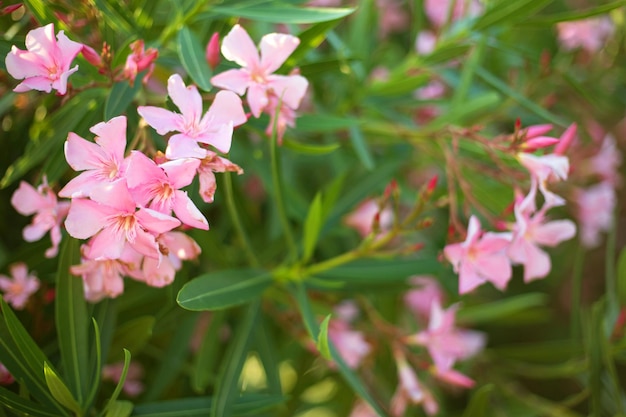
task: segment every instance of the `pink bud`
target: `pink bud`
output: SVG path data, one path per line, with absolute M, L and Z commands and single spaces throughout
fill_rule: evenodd
M 91 64 L 96 67 L 101 67 L 103 63 L 102 60 L 101 56 L 92 48 L 88 46 L 83 44 L 82 46 L 81 53 L 86 60 Z
M 16 3 L 18 4 L 9 5 L 5 7 L 0 11 L 0 15 L 6 15 L 11 13 L 23 6 L 23 4 L 21 3 Z
M 561 136 L 559 144 L 554 148 L 554 154 L 559 155 L 563 155 L 567 150 L 575 138 L 577 131 L 577 126 L 575 122 L 569 126 Z
M 220 42 L 219 33 L 215 32 L 211 37 L 207 45 L 206 50 L 206 59 L 209 65 L 214 71 L 220 62 Z
M 538 149 L 550 146 L 559 143 L 559 139 L 545 136 L 541 136 L 534 138 L 527 141 L 520 146 L 521 150 L 525 152 L 533 152 Z
M 427 191 L 428 193 L 432 193 L 435 189 L 438 181 L 438 177 L 439 176 L 435 175 L 429 180 L 427 187 Z
M 515 121 L 514 130 L 517 132 L 521 127 L 521 120 L 518 116 Z
M 541 124 L 539 125 L 534 125 L 527 127 L 529 128 L 524 129 L 525 135 L 526 140 L 532 139 L 537 137 L 542 136 L 549 132 L 553 128 L 553 124 Z

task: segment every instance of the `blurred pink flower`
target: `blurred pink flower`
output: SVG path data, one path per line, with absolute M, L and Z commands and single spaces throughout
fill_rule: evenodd
M 415 43 L 415 48 L 416 52 L 420 55 L 427 55 L 433 52 L 435 48 L 437 41 L 437 37 L 434 32 L 427 30 L 423 30 L 418 33 Z
M 424 0 L 424 10 L 431 23 L 436 27 L 439 28 L 448 22 L 448 17 L 450 14 L 450 21 L 454 22 L 466 16 L 476 16 L 482 12 L 482 5 L 476 0 L 470 0 L 469 2 L 465 0 Z
M 15 380 L 11 373 L 10 372 L 6 367 L 4 364 L 0 363 L 0 385 L 7 385 L 12 384 Z
M 396 0 L 376 0 L 377 13 L 378 17 L 378 32 L 379 38 L 384 39 L 388 37 L 393 32 L 401 32 L 405 30 L 409 23 L 409 14 L 402 6 L 403 2 Z
M 349 226 L 357 230 L 362 237 L 366 237 L 375 230 L 373 230 L 374 223 L 378 215 L 378 220 L 380 232 L 379 236 L 381 236 L 390 230 L 390 229 L 393 224 L 393 213 L 390 207 L 386 207 L 381 209 L 376 200 L 370 198 L 365 200 L 359 204 L 359 206 L 345 218 L 345 223 Z
M 61 224 L 67 215 L 69 208 L 69 202 L 58 202 L 55 194 L 48 185 L 45 177 L 43 183 L 36 189 L 26 182 L 22 181 L 17 189 L 11 197 L 11 203 L 18 212 L 23 215 L 30 215 L 35 214 L 30 225 L 26 226 L 23 231 L 23 237 L 25 241 L 31 242 L 40 240 L 49 230 L 52 246 L 45 251 L 45 257 L 52 258 L 56 256 L 61 239 Z
M 370 353 L 371 349 L 370 344 L 365 339 L 362 332 L 353 330 L 350 328 L 348 323 L 342 320 L 337 319 L 330 321 L 328 332 L 329 339 L 333 344 L 342 358 L 350 368 L 357 368 L 365 357 Z
M 137 204 L 142 207 L 146 207 L 170 216 L 173 211 L 182 223 L 192 227 L 207 230 L 209 226 L 206 219 L 190 198 L 185 191 L 179 189 L 188 185 L 193 181 L 196 171 L 200 164 L 200 160 L 193 158 L 186 158 L 169 161 L 159 165 L 139 151 L 132 151 L 128 160 L 127 177 L 127 184 L 130 192 Z
M 288 106 L 283 104 L 275 94 L 269 92 L 268 97 L 268 102 L 266 110 L 270 117 L 270 121 L 265 131 L 266 135 L 271 137 L 275 127 L 277 142 L 280 146 L 282 144 L 284 135 L 286 131 L 287 127 L 295 127 L 296 112 Z
M 526 153 L 518 153 L 517 156 L 521 164 L 530 172 L 531 178 L 531 192 L 528 194 L 534 198 L 527 198 L 528 205 L 527 209 L 534 212 L 536 208 L 534 197 L 538 188 L 544 197 L 545 201 L 544 207 L 546 211 L 549 208 L 565 204 L 565 200 L 547 189 L 547 183 L 551 181 L 565 180 L 568 176 L 569 168 L 569 160 L 566 156 L 554 154 L 549 154 L 538 156 Z
M 132 51 L 128 56 L 123 71 L 124 78 L 128 79 L 131 85 L 133 84 L 138 73 L 148 69 L 148 71 L 141 82 L 146 83 L 150 77 L 154 69 L 155 64 L 154 63 L 158 56 L 158 50 L 152 48 L 144 49 L 144 40 L 138 40 L 130 44 L 130 47 Z
M 559 41 L 564 49 L 569 50 L 580 48 L 592 54 L 602 49 L 608 38 L 614 33 L 614 26 L 612 20 L 607 16 L 595 17 L 582 20 L 578 20 L 566 22 L 561 22 L 557 23 L 558 37 Z
M 0 289 L 3 293 L 4 300 L 14 308 L 20 310 L 24 308 L 30 296 L 39 289 L 40 283 L 37 277 L 33 274 L 29 274 L 26 264 L 19 262 L 9 266 L 11 277 L 0 275 Z
M 613 217 L 617 199 L 616 193 L 611 183 L 604 181 L 584 189 L 579 189 L 575 194 L 575 199 L 578 207 L 576 213 L 580 229 L 580 238 L 582 243 L 585 247 L 592 248 L 600 245 L 600 233 L 604 231 L 609 231 L 613 224 Z
M 545 277 L 550 272 L 551 262 L 549 255 L 540 249 L 539 245 L 553 247 L 565 240 L 571 239 L 576 233 L 576 225 L 570 220 L 545 221 L 545 208 L 531 216 L 528 211 L 523 210 L 520 203 L 515 206 L 516 223 L 513 228 L 513 234 L 511 243 L 507 250 L 507 256 L 515 263 L 524 265 L 524 281 L 529 282 L 536 279 Z
M 401 417 L 405 415 L 405 411 L 409 404 L 421 404 L 427 415 L 432 416 L 438 413 L 439 407 L 432 395 L 427 388 L 421 385 L 415 372 L 407 362 L 405 357 L 399 352 L 395 352 L 394 355 L 396 361 L 398 373 L 398 386 L 391 400 L 390 411 L 392 416 L 397 417 Z
M 281 99 L 284 104 L 293 110 L 297 109 L 308 87 L 308 81 L 300 75 L 278 75 L 274 74 L 299 45 L 300 41 L 297 37 L 286 34 L 273 33 L 263 36 L 260 42 L 260 55 L 250 36 L 238 23 L 231 30 L 223 39 L 221 51 L 227 60 L 235 62 L 243 68 L 239 69 L 231 69 L 211 77 L 211 83 L 218 87 L 233 91 L 241 96 L 247 91 L 247 101 L 253 115 L 258 118 L 269 104 L 268 94 L 272 92 Z
M 59 192 L 59 196 L 68 198 L 89 197 L 93 189 L 97 186 L 119 180 L 125 173 L 127 162 L 124 157 L 126 142 L 126 131 L 127 121 L 125 116 L 118 116 L 106 122 L 98 123 L 89 130 L 96 135 L 95 143 L 85 140 L 71 131 L 65 143 L 65 154 L 67 162 L 74 171 L 84 171 L 68 182 L 64 188 Z
M 590 161 L 592 172 L 600 176 L 604 182 L 608 182 L 614 186 L 619 185 L 621 181 L 619 171 L 619 167 L 622 161 L 622 156 L 620 151 L 617 147 L 615 139 L 612 134 L 608 134 L 604 138 L 600 149 L 597 154 L 590 159 Z
M 144 391 L 144 386 L 140 379 L 142 378 L 144 373 L 142 365 L 135 362 L 131 362 L 128 368 L 126 378 L 122 389 L 124 393 L 130 397 L 136 397 Z M 124 363 L 121 362 L 113 364 L 105 365 L 102 369 L 102 379 L 106 381 L 111 381 L 116 384 L 120 381 L 124 367 Z
M 213 202 L 216 189 L 216 179 L 214 173 L 233 172 L 237 173 L 239 175 L 243 174 L 243 169 L 229 160 L 220 156 L 208 150 L 206 156 L 202 159 L 197 171 L 199 180 L 199 192 L 202 200 L 208 203 Z
M 467 237 L 464 242 L 447 245 L 444 249 L 444 255 L 452 264 L 455 270 L 459 275 L 459 293 L 464 294 L 488 281 L 501 290 L 505 289 L 512 275 L 512 270 L 510 262 L 505 252 L 510 242 L 510 234 L 487 233 L 482 234 L 479 220 L 473 215 L 469 222 Z
M 353 407 L 349 417 L 378 417 L 378 415 L 365 401 L 361 400 L 357 400 Z
M 406 292 L 404 296 L 404 303 L 411 311 L 419 317 L 425 319 L 429 318 L 431 311 L 431 305 L 435 302 L 442 304 L 444 300 L 444 293 L 437 280 L 430 276 L 414 276 L 410 278 L 409 282 L 414 288 Z
M 61 29 L 55 39 L 54 30 L 54 25 L 51 23 L 46 26 L 31 30 L 26 36 L 25 43 L 27 50 L 20 50 L 14 45 L 5 60 L 7 70 L 15 79 L 25 79 L 13 90 L 17 92 L 23 92 L 33 89 L 49 93 L 53 89 L 57 90 L 59 95 L 64 95 L 67 90 L 67 80 L 70 75 L 79 69 L 77 65 L 70 69 L 71 62 L 82 49 L 83 45 L 70 40 Z
M 174 131 L 179 132 L 169 139 L 166 153 L 167 159 L 194 158 L 203 159 L 207 154 L 207 150 L 199 145 L 199 143 L 210 145 L 225 153 L 229 152 L 232 140 L 233 127 L 243 124 L 247 120 L 239 96 L 229 91 L 219 91 L 207 112 L 203 115 L 202 98 L 195 85 L 186 86 L 179 74 L 174 74 L 168 78 L 168 94 L 181 113 L 172 112 L 163 108 L 148 106 L 138 106 L 138 113 L 161 135 Z
M 100 259 L 96 260 L 83 257 L 81 264 L 71 266 L 70 271 L 73 275 L 80 276 L 83 281 L 83 286 L 85 295 L 85 299 L 93 303 L 98 302 L 105 298 L 115 298 L 122 294 L 124 290 L 124 286 L 123 277 L 130 274 L 130 270 L 137 268 L 142 256 L 127 245 L 118 259 Z M 83 254 L 88 254 L 90 250 L 88 245 L 83 245 L 82 250 Z

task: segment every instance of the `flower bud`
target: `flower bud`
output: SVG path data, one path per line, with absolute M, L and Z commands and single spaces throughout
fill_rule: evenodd
M 211 37 L 207 45 L 206 50 L 206 59 L 209 65 L 214 71 L 220 62 L 220 42 L 219 33 L 215 32 Z

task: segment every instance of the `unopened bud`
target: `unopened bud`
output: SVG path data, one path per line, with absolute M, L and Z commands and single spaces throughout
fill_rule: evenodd
M 524 130 L 525 135 L 525 139 L 528 140 L 541 136 L 545 135 L 547 133 L 552 130 L 553 126 L 552 124 L 540 124 L 538 125 L 534 125 L 530 126 Z
M 82 45 L 81 53 L 86 60 L 92 65 L 98 68 L 102 66 L 103 62 L 102 57 L 92 48 L 86 45 Z
M 392 179 L 390 183 L 387 186 L 384 192 L 384 198 L 387 199 L 391 196 L 397 192 L 398 186 L 396 179 Z
M 21 3 L 16 3 L 18 4 L 9 5 L 5 7 L 0 11 L 0 15 L 5 15 L 10 14 L 18 9 L 24 5 Z
M 427 189 L 426 189 L 428 193 L 432 193 L 435 189 L 437 185 L 438 179 L 438 175 L 434 175 L 429 181 L 427 185 Z
M 518 118 L 516 118 L 514 126 L 514 131 L 516 132 L 520 130 L 521 126 L 521 120 L 518 116 Z
M 559 139 L 545 136 L 541 136 L 529 140 L 520 145 L 520 150 L 527 152 L 533 152 L 538 149 L 544 148 L 559 143 Z
M 220 42 L 219 33 L 215 32 L 211 37 L 208 43 L 206 48 L 206 52 L 205 56 L 208 63 L 212 70 L 216 68 L 220 62 Z
M 575 139 L 577 132 L 577 126 L 575 122 L 569 126 L 561 136 L 558 144 L 554 150 L 554 154 L 559 155 L 563 155 L 567 150 Z

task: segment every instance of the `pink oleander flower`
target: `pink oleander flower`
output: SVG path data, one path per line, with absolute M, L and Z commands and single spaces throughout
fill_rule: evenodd
M 24 308 L 30 296 L 38 290 L 40 285 L 38 278 L 34 275 L 29 273 L 26 264 L 20 262 L 13 264 L 9 267 L 11 276 L 0 275 L 0 289 L 3 293 L 4 300 L 14 308 L 20 310 Z
M 505 251 L 511 241 L 508 234 L 489 233 L 482 234 L 479 220 L 473 215 L 469 222 L 467 237 L 464 242 L 447 245 L 444 249 L 444 256 L 452 263 L 455 272 L 459 273 L 459 293 L 464 294 L 489 281 L 500 290 L 505 289 L 512 275 L 511 265 Z
M 270 117 L 270 121 L 265 132 L 269 137 L 271 137 L 275 127 L 276 131 L 277 142 L 280 146 L 282 144 L 284 135 L 286 131 L 287 127 L 295 127 L 296 111 L 289 107 L 290 106 L 283 105 L 279 98 L 271 92 L 268 96 L 268 100 L 267 111 Z
M 590 163 L 592 172 L 600 176 L 603 181 L 615 186 L 620 184 L 620 180 L 619 167 L 622 161 L 622 156 L 619 149 L 617 147 L 615 139 L 612 134 L 608 134 L 604 138 L 600 149 L 596 155 L 590 159 Z
M 135 397 L 141 394 L 144 390 L 144 386 L 141 380 L 144 373 L 143 368 L 139 363 L 131 362 L 128 368 L 122 391 L 130 397 Z M 116 384 L 120 381 L 124 366 L 123 362 L 106 365 L 102 368 L 102 379 L 106 381 L 110 381 Z
M 421 404 L 427 415 L 432 416 L 437 414 L 439 410 L 438 405 L 429 390 L 420 383 L 415 372 L 407 362 L 403 354 L 399 352 L 395 352 L 394 354 L 397 365 L 398 373 L 398 386 L 391 400 L 390 411 L 392 416 L 397 417 L 401 417 L 405 415 L 405 411 L 409 404 Z
M 410 278 L 409 282 L 414 288 L 406 292 L 404 296 L 404 303 L 414 314 L 423 319 L 428 319 L 432 310 L 432 304 L 435 302 L 442 304 L 445 297 L 443 290 L 437 280 L 430 276 L 414 276 Z
M 206 46 L 205 57 L 208 63 L 213 71 L 219 65 L 221 57 L 220 56 L 220 41 L 219 32 L 214 32 Z
M 575 199 L 578 207 L 577 212 L 578 223 L 580 224 L 580 237 L 581 241 L 585 247 L 590 248 L 597 247 L 600 243 L 600 236 L 601 232 L 609 231 L 613 224 L 613 219 L 617 198 L 615 190 L 610 183 L 605 181 L 587 188 L 578 190 L 575 194 Z
M 397 0 L 376 0 L 375 5 L 376 3 L 378 18 L 378 34 L 380 39 L 385 39 L 393 32 L 401 32 L 405 30 L 409 23 L 409 14 L 402 7 L 402 3 Z
M 428 329 L 420 332 L 408 338 L 409 342 L 426 347 L 433 361 L 436 370 L 435 374 L 444 374 L 453 367 L 457 360 L 464 360 L 475 355 L 484 348 L 486 342 L 484 333 L 476 331 L 460 329 L 455 326 L 455 319 L 459 304 L 452 305 L 444 311 L 438 302 L 433 302 Z
M 0 385 L 8 385 L 12 384 L 15 380 L 11 373 L 10 372 L 6 367 L 4 364 L 0 363 Z
M 546 222 L 545 215 L 546 207 L 531 216 L 530 212 L 523 209 L 524 202 L 515 205 L 516 222 L 513 228 L 512 240 L 507 250 L 507 256 L 515 263 L 524 265 L 524 281 L 529 282 L 536 279 L 545 277 L 551 269 L 551 263 L 549 255 L 540 249 L 539 245 L 553 247 L 565 240 L 571 239 L 576 233 L 576 226 L 571 220 L 561 220 Z
M 476 16 L 482 12 L 482 6 L 478 1 L 474 0 L 469 1 L 469 3 L 465 0 L 424 0 L 424 10 L 431 23 L 436 27 L 439 28 L 448 22 L 448 16 L 450 16 L 450 21 L 454 22 L 466 16 Z
M 61 224 L 67 215 L 69 208 L 69 202 L 58 202 L 55 194 L 48 185 L 45 177 L 43 183 L 36 189 L 26 182 L 22 181 L 17 189 L 12 196 L 11 203 L 16 210 L 21 214 L 26 216 L 35 214 L 30 225 L 26 226 L 23 231 L 23 237 L 25 241 L 31 242 L 40 240 L 49 230 L 52 246 L 45 251 L 45 257 L 52 258 L 57 255 L 60 242 L 62 237 L 61 230 Z
M 233 172 L 237 173 L 239 175 L 243 174 L 243 169 L 238 166 L 227 159 L 222 157 L 208 150 L 206 156 L 202 159 L 198 168 L 199 190 L 200 195 L 203 201 L 209 203 L 213 202 L 216 189 L 216 179 L 214 173 Z
M 148 69 L 148 71 L 141 81 L 145 84 L 150 77 L 154 69 L 155 65 L 154 63 L 158 56 L 158 50 L 152 48 L 144 49 L 144 40 L 138 40 L 130 44 L 130 47 L 132 51 L 128 56 L 124 67 L 123 74 L 124 78 L 128 79 L 131 85 L 133 84 L 138 73 Z
M 591 54 L 595 53 L 604 47 L 608 38 L 614 33 L 614 26 L 612 20 L 607 16 L 603 17 L 596 17 L 580 20 L 557 23 L 558 39 L 564 49 L 571 50 L 581 48 Z
M 520 148 L 525 152 L 533 152 L 538 149 L 550 146 L 559 143 L 560 139 L 545 135 L 554 127 L 550 124 L 542 124 L 540 125 L 532 125 L 519 131 L 519 135 L 523 141 L 520 145 Z
M 89 130 L 96 135 L 95 143 L 85 140 L 71 131 L 65 143 L 65 154 L 68 164 L 76 171 L 84 171 L 76 177 L 69 181 L 63 189 L 59 192 L 59 196 L 68 198 L 89 197 L 93 189 L 102 184 L 111 183 L 124 177 L 127 163 L 124 156 L 126 144 L 126 131 L 127 121 L 125 116 L 118 116 L 106 122 L 98 123 Z
M 195 85 L 186 86 L 179 74 L 173 74 L 168 80 L 168 94 L 181 113 L 172 112 L 163 108 L 148 106 L 138 106 L 138 113 L 161 135 L 171 132 L 178 132 L 169 139 L 166 151 L 167 159 L 194 158 L 206 158 L 208 150 L 199 145 L 199 143 L 213 146 L 221 152 L 227 153 L 230 149 L 232 140 L 233 127 L 241 125 L 247 120 L 239 96 L 229 91 L 221 91 L 217 93 L 213 102 L 207 112 L 203 116 L 202 98 Z
M 418 99 L 423 101 L 428 100 L 432 100 L 440 98 L 445 95 L 446 90 L 446 86 L 441 81 L 437 80 L 433 80 L 423 87 L 421 87 L 414 92 L 414 96 Z
M 393 224 L 393 212 L 391 208 L 387 207 L 381 209 L 376 201 L 370 198 L 360 203 L 358 207 L 345 218 L 345 223 L 349 226 L 357 230 L 362 237 L 366 237 L 375 230 L 373 230 L 374 223 L 378 215 L 378 220 L 380 232 L 379 236 L 381 236 L 388 232 Z
M 53 89 L 57 90 L 59 95 L 64 95 L 67 91 L 67 81 L 69 76 L 78 70 L 78 64 L 70 69 L 71 62 L 82 49 L 82 44 L 72 41 L 60 30 L 55 39 L 54 30 L 54 25 L 51 23 L 45 26 L 30 31 L 26 36 L 25 43 L 27 50 L 20 50 L 14 45 L 6 58 L 5 62 L 7 70 L 15 79 L 25 79 L 12 90 L 18 92 L 33 90 L 49 92 Z
M 223 39 L 221 51 L 225 58 L 236 63 L 242 67 L 241 69 L 231 69 L 211 77 L 211 83 L 215 86 L 233 91 L 241 96 L 247 91 L 247 101 L 253 115 L 258 118 L 268 105 L 270 92 L 279 97 L 285 105 L 294 110 L 298 108 L 308 86 L 308 81 L 300 75 L 280 75 L 274 74 L 301 42 L 297 37 L 286 34 L 273 33 L 263 36 L 260 43 L 260 55 L 250 36 L 238 23 L 231 30 Z
M 328 335 L 329 339 L 336 348 L 339 354 L 349 367 L 354 369 L 358 367 L 366 356 L 371 352 L 371 345 L 366 341 L 362 332 L 353 330 L 349 326 L 347 322 L 338 319 L 336 320 L 331 320 L 328 330 Z
M 569 160 L 566 156 L 554 154 L 550 154 L 539 156 L 526 153 L 518 153 L 517 156 L 520 162 L 531 174 L 531 193 L 534 197 L 537 187 L 545 199 L 544 206 L 546 210 L 549 208 L 565 204 L 565 200 L 561 197 L 547 189 L 547 183 L 551 181 L 565 180 L 568 176 L 569 168 Z M 527 200 L 529 203 L 528 210 L 532 211 L 536 210 L 534 198 Z
M 127 184 L 130 192 L 137 204 L 142 207 L 146 207 L 170 216 L 173 211 L 181 222 L 189 226 L 205 230 L 209 229 L 208 221 L 185 192 L 179 189 L 192 183 L 201 161 L 197 159 L 191 158 L 178 159 L 173 161 L 169 161 L 159 165 L 139 151 L 132 151 L 128 160 L 127 175 Z
M 437 37 L 435 33 L 431 31 L 427 30 L 423 30 L 418 33 L 415 43 L 415 48 L 416 52 L 420 55 L 427 55 L 433 52 L 435 48 L 437 41 Z
M 141 208 L 136 211 L 136 204 L 129 191 L 124 179 L 119 180 L 96 188 L 91 192 L 91 199 L 77 198 L 73 199 L 65 223 L 66 229 L 71 236 L 80 239 L 93 238 L 90 243 L 89 252 L 85 255 L 90 259 L 120 259 L 124 249 L 127 244 L 140 253 L 149 257 L 160 259 L 161 255 L 156 239 L 159 234 L 167 232 L 180 225 L 180 221 L 172 217 L 148 208 Z

